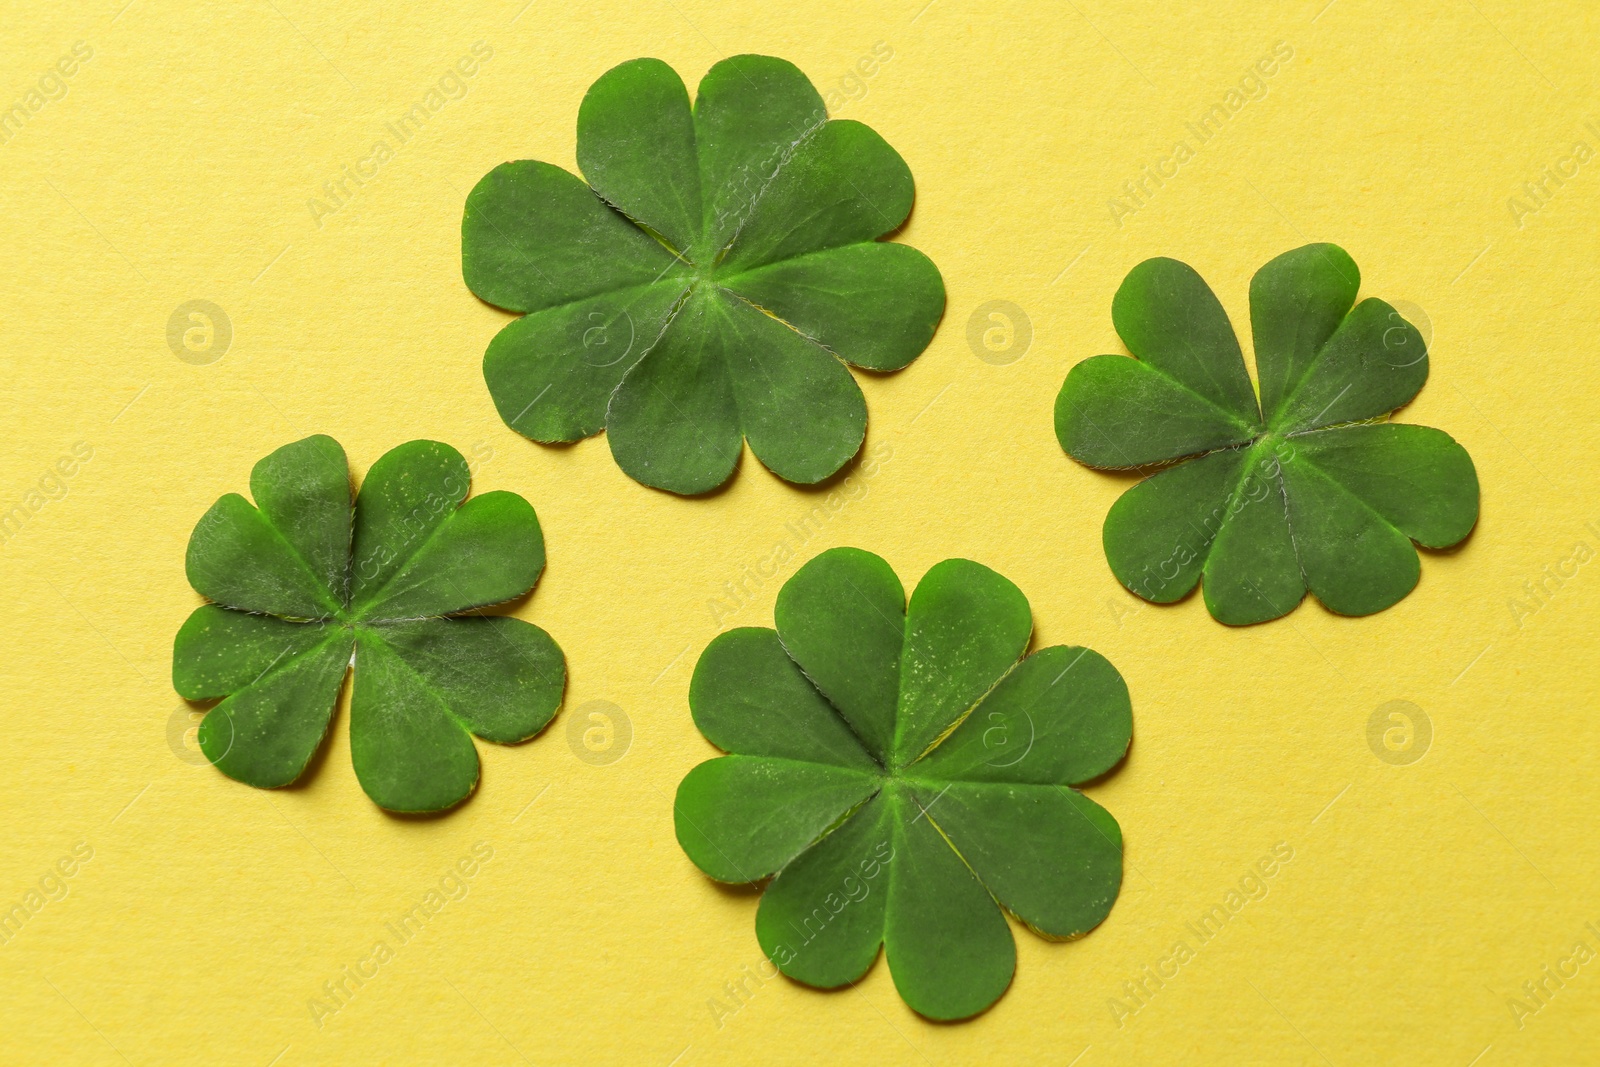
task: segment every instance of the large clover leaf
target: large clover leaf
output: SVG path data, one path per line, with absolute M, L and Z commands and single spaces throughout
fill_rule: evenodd
M 1220 302 L 1192 267 L 1168 258 L 1149 259 L 1132 269 L 1112 301 L 1114 327 L 1135 358 L 1113 355 L 1093 356 L 1072 368 L 1057 399 L 1054 423 L 1063 448 L 1081 463 L 1100 468 L 1134 468 L 1182 459 L 1126 490 L 1106 516 L 1102 541 L 1112 571 L 1127 589 L 1154 603 L 1176 602 L 1200 583 L 1212 617 L 1227 624 L 1252 624 L 1285 615 L 1310 591 L 1334 613 L 1363 616 L 1391 606 L 1414 589 L 1421 573 L 1416 544 L 1445 548 L 1465 538 L 1476 522 L 1480 489 L 1467 451 L 1441 430 L 1386 422 L 1388 414 L 1415 397 L 1429 374 L 1424 340 L 1390 305 L 1372 297 L 1355 304 L 1360 272 L 1345 251 L 1331 244 L 1312 244 L 1284 253 L 1264 266 L 1251 281 L 1250 307 L 1260 391 L 1259 404 L 1234 333 Z
M 545 561 L 542 532 L 532 506 L 513 492 L 489 492 L 466 501 L 470 472 L 461 454 L 446 444 L 418 440 L 399 446 L 372 465 L 353 503 L 346 454 L 329 436 L 314 436 L 280 448 L 257 464 L 250 477 L 254 506 L 235 493 L 221 497 L 194 528 L 185 564 L 192 587 L 211 602 L 196 609 L 175 637 L 173 685 L 188 700 L 224 699 L 200 722 L 198 745 L 215 766 L 236 780 L 260 787 L 284 786 L 299 778 L 327 732 L 347 668 L 355 671 L 350 728 L 353 769 L 369 797 L 387 810 L 421 813 L 449 808 L 471 794 L 480 774 L 472 735 L 503 744 L 521 741 L 543 729 L 558 708 L 566 681 L 563 654 L 543 629 L 515 618 L 477 614 L 476 609 L 520 596 L 535 585 Z
M 730 754 L 698 765 L 681 782 L 675 804 L 676 835 L 692 862 L 714 879 L 742 884 L 771 877 L 756 915 L 756 933 L 763 950 L 785 974 L 813 986 L 836 987 L 861 979 L 884 944 L 895 986 L 909 1006 L 932 1019 L 963 1019 L 993 1004 L 1012 980 L 1016 949 L 1002 908 L 1048 938 L 1081 936 L 1105 918 L 1120 889 L 1122 834 L 1112 815 L 1069 786 L 1096 778 L 1122 759 L 1132 731 L 1126 684 L 1109 662 L 1089 649 L 1056 645 L 1022 657 L 1033 629 L 1029 605 L 1018 588 L 999 574 L 965 559 L 946 560 L 927 572 L 907 604 L 902 585 L 884 559 L 860 550 L 840 547 L 813 558 L 782 587 L 775 609 L 777 629 L 741 628 L 717 636 L 701 655 L 689 692 L 694 721 L 707 739 Z
M 814 484 L 839 470 L 859 449 L 866 427 L 866 402 L 846 363 L 882 372 L 904 367 L 927 347 L 945 304 L 942 280 L 931 260 L 909 246 L 876 240 L 900 226 L 912 207 L 913 182 L 905 162 L 880 136 L 858 121 L 828 120 L 822 99 L 799 69 L 780 59 L 745 54 L 716 63 L 702 80 L 694 107 L 678 74 L 658 59 L 637 59 L 610 70 L 591 87 L 579 110 L 576 156 L 586 181 L 545 162 L 502 163 L 483 178 L 467 198 L 462 228 L 463 272 L 468 288 L 489 304 L 523 314 L 495 336 L 484 357 L 484 375 L 500 415 L 517 432 L 542 442 L 572 442 L 605 430 L 618 466 L 641 483 L 683 494 L 707 492 L 731 476 L 746 440 L 762 463 L 788 481 Z

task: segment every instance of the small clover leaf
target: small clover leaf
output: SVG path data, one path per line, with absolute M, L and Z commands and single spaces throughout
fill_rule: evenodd
M 501 744 L 522 741 L 539 732 L 556 713 L 565 687 L 562 651 L 543 629 L 521 620 L 476 612 L 530 591 L 546 560 L 542 534 L 534 509 L 517 493 L 491 491 L 468 500 L 469 466 L 457 450 L 435 441 L 413 441 L 389 451 L 370 468 L 353 503 L 346 453 L 331 437 L 315 436 L 281 447 L 254 466 L 250 484 L 255 506 L 236 494 L 222 496 L 198 523 L 188 544 L 186 568 L 190 584 L 211 602 L 196 609 L 175 636 L 172 680 L 181 697 L 196 701 L 225 698 L 201 720 L 197 742 L 208 759 L 229 777 L 262 788 L 282 787 L 299 778 L 326 735 L 346 672 L 355 669 L 350 728 L 352 764 L 364 790 L 380 806 L 401 813 L 449 809 L 472 793 L 480 773 L 472 735 Z
M 1404 599 L 1420 579 L 1417 545 L 1443 549 L 1464 540 L 1477 521 L 1480 487 L 1468 452 L 1440 429 L 1387 422 L 1389 414 L 1415 397 L 1429 375 L 1426 345 L 1417 330 L 1381 299 L 1356 300 L 1360 271 L 1346 252 L 1333 244 L 1311 244 L 1280 255 L 1258 271 L 1250 286 L 1250 307 L 1259 382 L 1259 403 L 1227 314 L 1195 270 L 1170 258 L 1149 259 L 1131 270 L 1112 301 L 1113 323 L 1134 358 L 1099 354 L 1072 367 L 1056 401 L 1055 426 L 1062 447 L 1089 467 L 1130 469 L 1177 460 L 1124 492 L 1106 516 L 1102 540 L 1112 572 L 1127 589 L 1154 603 L 1184 598 L 1201 580 L 1206 608 L 1220 622 L 1239 626 L 1281 617 L 1298 605 L 1308 590 L 1329 609 L 1343 615 L 1367 615 Z
M 484 376 L 500 415 L 515 431 L 540 442 L 572 442 L 604 430 L 622 471 L 643 484 L 686 495 L 710 491 L 730 478 L 746 440 L 761 463 L 790 482 L 813 484 L 835 473 L 858 452 L 866 429 L 866 400 L 846 364 L 878 371 L 900 370 L 926 348 L 945 307 L 944 283 L 934 263 L 910 246 L 877 240 L 902 225 L 913 204 L 913 181 L 905 162 L 880 136 L 858 121 L 828 119 L 821 97 L 799 69 L 778 58 L 743 54 L 718 63 L 704 76 L 693 108 L 679 75 L 658 59 L 637 59 L 611 69 L 590 87 L 578 116 L 577 159 L 585 180 L 551 164 L 527 160 L 500 164 L 467 197 L 462 227 L 463 274 L 469 289 L 491 305 L 522 314 L 495 337 L 484 356 Z
M 858 981 L 872 965 L 882 943 L 895 985 L 908 1006 L 933 1019 L 969 1018 L 997 1001 L 1012 980 L 1016 947 L 1002 909 L 1049 939 L 1079 937 L 1105 919 L 1121 887 L 1123 837 L 1113 816 L 1070 786 L 1097 778 L 1122 760 L 1131 736 L 1128 688 L 1112 664 L 1087 648 L 1055 646 L 1022 658 L 1033 630 L 1029 605 L 1018 587 L 985 566 L 962 559 L 945 560 L 928 571 L 907 603 L 902 585 L 885 560 L 856 548 L 835 548 L 812 559 L 785 584 L 776 600 L 776 630 L 750 627 L 727 631 L 708 644 L 695 669 L 689 699 L 696 726 L 725 755 L 697 765 L 680 784 L 674 808 L 677 838 L 692 862 L 715 880 L 746 884 L 770 877 L 755 918 L 758 942 L 783 974 L 828 989 Z

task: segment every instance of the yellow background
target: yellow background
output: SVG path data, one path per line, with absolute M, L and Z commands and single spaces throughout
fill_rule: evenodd
M 4 368 L 0 512 L 55 492 L 0 549 L 6 742 L 0 753 L 0 907 L 15 905 L 80 841 L 94 854 L 1 950 L 0 1061 L 89 1063 L 1014 1063 L 1555 1064 L 1586 1062 L 1600 1015 L 1600 961 L 1535 1002 L 1521 989 L 1584 943 L 1600 952 L 1597 868 L 1596 564 L 1550 581 L 1579 543 L 1598 549 L 1595 251 L 1600 162 L 1592 160 L 1518 219 L 1507 203 L 1600 127 L 1596 14 L 1578 5 L 1476 0 L 1192 4 L 830 0 L 780 5 L 664 0 L 603 4 L 105 0 L 5 6 L 1 98 L 22 97 L 79 40 L 94 53 L 0 150 Z M 1105 924 L 1077 943 L 1049 944 L 1019 928 L 1016 980 L 995 1009 L 966 1025 L 932 1026 L 903 1007 L 881 960 L 857 989 L 823 994 L 780 979 L 725 989 L 757 969 L 753 893 L 719 890 L 690 865 L 673 839 L 670 797 L 685 771 L 713 753 L 689 722 L 685 694 L 696 656 L 719 627 L 708 605 L 828 494 L 782 484 L 747 456 L 729 491 L 692 501 L 645 489 L 620 474 L 603 439 L 552 449 L 517 438 L 497 418 L 479 374 L 482 350 L 507 316 L 476 301 L 459 277 L 459 218 L 466 190 L 499 161 L 535 157 L 572 168 L 578 101 L 600 72 L 640 54 L 665 58 L 693 85 L 716 59 L 749 50 L 787 57 L 905 155 L 919 193 L 904 239 L 932 256 L 948 285 L 949 311 L 929 350 L 902 374 L 861 377 L 870 411 L 869 445 L 892 453 L 799 554 L 850 543 L 884 554 L 910 586 L 936 560 L 965 555 L 1015 579 L 1033 603 L 1037 645 L 1084 642 L 1115 662 L 1134 694 L 1135 742 L 1123 769 L 1092 789 L 1126 833 L 1125 889 Z M 1050 406 L 1070 365 L 1118 346 L 1109 300 L 1129 267 L 1158 253 L 1188 261 L 1212 284 L 1247 340 L 1247 281 L 1272 256 L 1313 239 L 1341 243 L 1363 269 L 1363 292 L 1420 307 L 1433 336 L 1432 379 L 1401 419 L 1444 428 L 1469 449 L 1482 480 L 1482 520 L 1462 549 L 1425 555 L 1418 589 L 1370 619 L 1336 618 L 1311 601 L 1283 620 L 1240 631 L 1213 623 L 1200 601 L 1144 608 L 1111 577 L 1099 546 L 1102 517 L 1127 481 L 1078 467 L 1055 442 Z M 542 584 L 518 612 L 555 635 L 571 669 L 563 717 L 523 747 L 485 746 L 479 793 L 447 818 L 403 821 L 378 811 L 354 781 L 342 709 L 326 756 L 300 787 L 264 793 L 194 764 L 169 672 L 171 637 L 197 601 L 183 577 L 184 544 L 196 519 L 272 448 L 316 431 L 338 437 L 359 473 L 390 446 L 422 436 L 485 452 L 474 486 L 522 492 L 539 510 L 551 559 Z M 348 203 L 316 224 L 307 205 L 480 40 L 494 56 Z M 345 1005 L 316 1026 L 308 1005 L 480 841 L 494 858 Z M 1110 1003 L 1280 841 L 1294 857 L 1181 971 L 1120 1022 Z M 1410 766 L 1383 762 L 1368 744 L 1368 717 L 1389 700 L 1413 701 L 1432 722 L 1432 747 Z M 225 309 L 234 339 L 215 363 L 181 362 L 166 340 L 172 310 L 198 298 Z M 578 760 L 566 729 L 576 707 L 612 701 L 632 720 L 632 749 L 607 767 Z M 976 358 L 967 320 L 987 300 L 1013 301 L 1032 322 L 1032 346 L 1007 366 Z M 1281 40 L 1294 56 L 1202 147 L 1184 130 Z M 1109 201 L 1182 138 L 1196 157 L 1118 222 Z M 765 624 L 789 563 L 723 625 Z M 94 451 L 58 491 L 46 474 L 78 441 Z M 894 55 L 859 84 L 845 79 L 881 41 Z

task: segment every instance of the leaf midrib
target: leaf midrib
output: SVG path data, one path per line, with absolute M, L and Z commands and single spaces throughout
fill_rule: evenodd
M 1231 447 L 1244 444 L 1252 444 L 1271 429 L 1259 418 L 1259 398 L 1255 399 L 1258 415 L 1254 423 L 1245 421 L 1236 413 L 1229 410 L 1157 365 L 1134 356 L 1128 356 L 1170 382 L 1179 389 L 1192 396 L 1211 409 L 1221 415 L 1240 430 L 1252 436 L 1224 447 Z
M 399 663 L 421 688 L 435 699 L 454 723 L 471 737 L 476 736 L 468 723 L 459 716 L 440 692 L 396 650 L 373 629 L 366 632 L 368 642 L 380 646 L 383 652 Z M 359 672 L 361 639 L 358 635 L 355 671 Z
M 1370 418 L 1321 423 L 1317 421 L 1344 396 L 1341 392 L 1322 412 L 1299 424 L 1288 424 L 1286 417 L 1300 391 L 1326 356 L 1334 338 L 1338 336 L 1358 307 L 1375 300 L 1394 311 L 1393 307 L 1375 297 L 1354 301 L 1313 355 L 1290 388 L 1280 395 L 1272 416 L 1265 420 L 1269 431 L 1288 436 L 1384 420 L 1391 416 L 1396 408 Z M 1356 384 L 1353 376 L 1345 391 Z M 1427 358 L 1426 346 L 1419 360 Z M 1412 325 L 1402 317 L 1402 323 Z
M 757 191 L 749 200 L 744 213 L 733 233 L 723 245 L 715 251 L 710 268 L 713 269 L 725 260 L 748 224 L 756 216 L 759 205 L 785 168 L 797 153 L 802 145 L 813 137 L 830 122 L 824 106 L 820 119 L 800 133 L 787 147 L 770 174 Z M 707 198 L 703 172 L 699 166 L 698 126 L 696 128 L 696 148 L 697 174 L 701 182 L 702 214 L 701 231 L 696 240 L 697 244 L 704 241 L 710 229 L 710 220 L 707 216 L 711 209 L 711 200 Z
M 348 610 L 348 604 L 343 604 L 296 546 L 268 515 L 255 503 L 244 498 L 242 494 L 230 494 L 236 496 L 257 514 L 264 525 L 300 566 L 326 608 L 331 609 L 330 614 L 304 619 L 288 616 L 273 616 L 292 622 L 316 622 L 343 621 L 343 616 Z M 224 607 L 232 607 L 226 604 L 220 604 Z
M 1303 587 L 1310 591 L 1302 550 L 1295 533 L 1289 499 L 1292 491 L 1282 466 L 1291 464 L 1312 476 L 1321 478 L 1351 500 L 1378 523 L 1410 542 L 1416 542 L 1410 535 L 1387 519 L 1342 479 L 1313 460 L 1295 452 L 1280 464 L 1273 474 L 1277 486 L 1291 545 Z M 1252 442 L 1238 478 L 1223 501 L 1224 508 L 1230 506 L 1250 474 L 1252 456 L 1261 444 L 1274 434 L 1268 433 Z M 1201 564 L 1202 578 L 1215 544 L 1234 517 L 1230 513 L 1205 546 L 1205 557 Z M 1299 436 L 1314 432 L 1336 432 L 1345 427 L 1366 424 L 1358 422 L 1310 429 L 1280 436 Z M 1269 601 L 1267 605 L 1276 611 L 1278 607 Z M 1286 611 L 1272 617 L 1281 617 Z

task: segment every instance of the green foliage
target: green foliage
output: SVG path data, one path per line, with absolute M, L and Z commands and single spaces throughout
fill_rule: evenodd
M 1464 540 L 1476 522 L 1480 494 L 1474 466 L 1465 450 L 1441 430 L 1386 422 L 1388 414 L 1414 397 L 1428 377 L 1428 358 L 1422 336 L 1387 303 L 1371 298 L 1355 303 L 1360 274 L 1348 254 L 1332 244 L 1312 244 L 1287 252 L 1265 265 L 1251 281 L 1250 302 L 1260 402 L 1222 304 L 1193 269 L 1172 259 L 1150 259 L 1132 269 L 1113 300 L 1113 324 L 1134 357 L 1096 355 L 1072 368 L 1055 403 L 1055 425 L 1061 445 L 1073 458 L 1093 467 L 1132 469 L 1176 460 L 1126 491 L 1106 516 L 1103 539 L 1108 562 L 1123 586 L 1153 603 L 1176 602 L 1201 582 L 1207 608 L 1216 620 L 1237 625 L 1271 620 L 1290 612 L 1309 591 L 1333 612 L 1363 616 L 1391 606 L 1412 591 L 1421 574 L 1415 543 L 1439 549 Z
M 534 736 L 554 716 L 565 686 L 565 664 L 560 650 L 544 630 L 515 618 L 483 615 L 477 609 L 521 596 L 535 585 L 545 561 L 542 533 L 533 508 L 518 494 L 494 491 L 466 500 L 470 475 L 464 458 L 447 444 L 417 440 L 393 449 L 373 465 L 353 503 L 346 454 L 333 438 L 318 435 L 284 446 L 256 464 L 250 481 L 255 506 L 236 494 L 223 495 L 199 522 L 189 541 L 186 565 L 191 586 L 211 602 L 196 609 L 176 635 L 173 664 L 174 688 L 188 700 L 224 699 L 200 722 L 199 747 L 229 777 L 263 788 L 284 786 L 299 778 L 325 737 L 347 669 L 355 670 L 350 730 L 353 766 L 365 792 L 383 808 L 404 812 L 441 811 L 468 797 L 478 781 L 479 761 L 470 735 L 509 744 Z
M 643 484 L 682 494 L 708 492 L 731 476 L 746 440 L 762 463 L 788 481 L 813 484 L 836 472 L 858 452 L 866 428 L 866 402 L 847 364 L 884 372 L 904 367 L 927 347 L 945 305 L 943 281 L 931 261 L 909 246 L 876 240 L 901 226 L 913 204 L 912 176 L 902 158 L 861 122 L 828 119 L 821 98 L 803 74 L 785 60 L 745 54 L 718 62 L 703 78 L 694 107 L 678 74 L 658 59 L 638 59 L 613 68 L 592 85 L 579 110 L 576 156 L 585 180 L 547 163 L 526 160 L 501 164 L 482 179 L 467 198 L 462 228 L 463 272 L 469 289 L 490 304 L 521 314 L 494 338 L 483 359 L 486 384 L 503 419 L 517 432 L 541 442 L 571 442 L 605 430 L 617 464 Z
M 1055 646 L 1022 658 L 1033 629 L 1029 604 L 1014 584 L 980 564 L 953 558 L 930 569 L 907 602 L 901 583 L 884 559 L 858 549 L 838 548 L 813 558 L 785 584 L 775 605 L 776 629 L 740 628 L 713 639 L 697 663 L 689 695 L 694 720 L 706 738 L 729 754 L 694 767 L 679 786 L 675 806 L 677 838 L 692 861 L 714 879 L 745 884 L 770 877 L 755 920 L 761 947 L 786 975 L 814 986 L 836 987 L 860 980 L 884 945 L 895 985 L 908 1005 L 932 1019 L 960 1019 L 986 1009 L 1006 990 L 1015 967 L 1015 946 L 1002 907 L 1046 938 L 1080 937 L 1106 917 L 1121 887 L 1123 839 L 1114 818 L 1070 786 L 1096 778 L 1120 762 L 1131 737 L 1131 706 L 1124 680 L 1105 658 L 1085 648 Z

